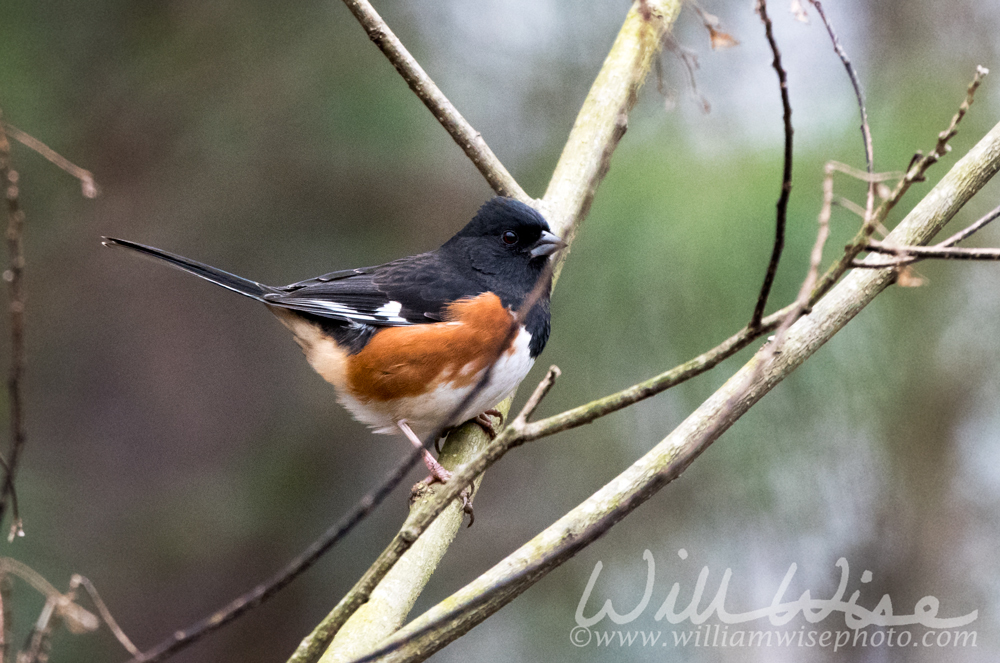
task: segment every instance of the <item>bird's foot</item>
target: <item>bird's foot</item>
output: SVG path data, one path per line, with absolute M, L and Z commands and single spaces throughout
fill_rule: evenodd
M 498 433 L 496 427 L 494 426 L 490 417 L 497 417 L 499 420 L 499 425 L 503 425 L 504 421 L 503 413 L 494 408 L 490 408 L 469 421 L 481 427 L 491 440 L 495 439 Z

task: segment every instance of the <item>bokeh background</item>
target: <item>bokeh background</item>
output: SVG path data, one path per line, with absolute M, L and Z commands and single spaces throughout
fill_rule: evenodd
M 469 219 L 490 189 L 338 2 L 5 0 L 0 7 L 0 108 L 5 119 L 95 173 L 103 196 L 87 201 L 71 178 L 22 147 L 13 147 L 27 222 L 28 433 L 18 487 L 27 536 L 1 548 L 63 588 L 73 572 L 92 578 L 122 626 L 141 648 L 151 646 L 268 577 L 340 516 L 407 451 L 403 439 L 373 435 L 346 415 L 281 326 L 258 305 L 185 275 L 100 247 L 100 235 L 116 235 L 152 244 L 276 285 L 434 248 Z M 434 660 L 995 661 L 1000 653 L 1000 267 L 994 264 L 921 264 L 922 288 L 892 288 L 732 429 L 682 476 L 590 547 Z M 705 3 L 740 44 L 714 53 L 694 12 L 683 13 L 675 39 L 698 56 L 697 99 L 677 56 L 664 53 L 661 80 L 648 83 L 554 294 L 552 339 L 529 384 L 552 362 L 565 373 L 540 413 L 551 414 L 634 383 L 708 349 L 747 322 L 769 253 L 781 166 L 781 104 L 761 26 L 748 1 Z M 580 3 L 563 0 L 382 0 L 377 8 L 531 195 L 541 196 L 577 110 L 629 6 L 622 0 Z M 900 614 L 928 594 L 941 599 L 941 617 L 978 612 L 976 647 L 830 649 L 575 647 L 568 640 L 579 598 L 597 561 L 605 568 L 585 612 L 592 615 L 608 597 L 624 613 L 643 595 L 646 548 L 657 560 L 657 584 L 648 611 L 622 630 L 671 631 L 652 616 L 675 581 L 689 598 L 700 568 L 710 569 L 709 599 L 727 567 L 733 570 L 727 606 L 733 612 L 767 605 L 791 563 L 799 568 L 787 595 L 831 596 L 840 577 L 834 561 L 845 556 L 860 604 L 872 608 L 885 593 Z M 990 0 L 846 0 L 825 3 L 866 88 L 878 170 L 900 170 L 947 125 L 978 63 L 1000 72 L 1000 5 Z M 462 532 L 414 612 L 419 613 L 481 573 L 608 481 L 662 438 L 749 356 L 746 352 L 698 379 L 599 422 L 520 449 L 489 472 L 477 501 L 476 527 Z M 797 146 L 788 243 L 773 306 L 795 296 L 814 236 L 825 160 L 863 166 L 858 116 L 849 83 L 820 22 L 795 23 L 782 1 L 770 7 L 790 78 Z M 177 662 L 283 661 L 387 543 L 406 513 L 403 489 L 342 544 L 271 602 L 174 658 Z M 948 156 L 892 217 L 896 221 L 1000 116 L 1000 83 L 988 77 Z M 54 638 L 51 661 L 122 660 L 126 653 L 105 632 Z M 11 608 L 18 645 L 43 602 L 22 583 Z M 1000 203 L 996 182 L 965 208 L 953 229 Z M 852 235 L 859 219 L 839 208 L 827 259 Z M 837 193 L 861 202 L 864 186 L 843 178 Z M 970 244 L 1000 246 L 1000 231 L 987 229 Z M 817 627 L 845 628 L 833 615 Z

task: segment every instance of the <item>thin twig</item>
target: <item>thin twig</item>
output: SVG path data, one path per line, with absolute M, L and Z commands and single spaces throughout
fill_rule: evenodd
M 757 0 L 756 9 L 764 25 L 766 38 L 773 54 L 772 66 L 777 73 L 783 110 L 784 144 L 783 165 L 781 190 L 776 207 L 775 239 L 766 273 L 749 325 L 752 330 L 760 326 L 772 286 L 774 282 L 784 245 L 786 228 L 787 210 L 792 184 L 793 148 L 793 128 L 791 118 L 792 111 L 789 97 L 787 75 L 781 63 L 781 54 L 774 36 L 772 23 L 767 13 L 766 0 Z
M 966 228 L 936 245 L 940 247 L 947 247 L 952 246 L 964 240 L 990 223 L 1000 217 L 1000 206 L 998 206 Z
M 102 619 L 122 646 L 135 657 L 141 657 L 142 653 L 132 642 L 120 627 L 101 598 L 96 588 L 88 578 L 78 574 L 74 574 L 71 579 L 69 591 L 74 592 L 76 588 L 82 586 L 89 596 Z
M 902 246 L 886 244 L 872 239 L 867 248 L 868 251 L 898 256 L 913 256 L 925 258 L 971 260 L 1000 260 L 1000 249 L 994 248 L 963 248 L 928 246 Z
M 847 72 L 854 90 L 861 117 L 861 129 L 864 146 L 867 172 L 870 178 L 874 173 L 874 167 L 873 144 L 862 87 L 858 76 L 831 23 L 826 16 L 819 0 L 810 0 L 824 24 L 836 52 Z M 866 202 L 865 227 L 870 228 L 869 233 L 874 230 L 874 226 L 869 226 L 873 220 L 875 193 L 875 179 L 869 179 L 869 183 Z
M 852 267 L 875 269 L 904 266 L 921 260 L 925 257 L 937 257 L 959 259 L 974 259 L 991 260 L 991 258 L 960 257 L 956 255 L 946 256 L 925 254 L 922 258 L 919 248 L 945 250 L 966 239 L 993 221 L 1000 217 L 1000 205 L 966 228 L 946 239 L 930 247 L 911 247 L 919 250 L 907 250 L 896 259 L 877 262 L 871 262 L 856 260 L 852 261 Z M 896 247 L 902 249 L 907 247 Z M 870 249 L 877 252 L 877 249 Z
M 844 255 L 834 264 L 829 267 L 819 281 L 810 298 L 810 302 L 815 302 L 831 288 L 848 269 L 856 266 L 856 258 L 867 246 L 873 231 L 882 224 L 890 212 L 915 182 L 925 181 L 926 171 L 950 150 L 948 142 L 957 132 L 957 126 L 973 102 L 975 93 L 988 70 L 978 65 L 972 81 L 968 86 L 966 96 L 946 130 L 939 133 L 934 149 L 927 155 L 918 154 L 912 161 L 905 174 L 888 196 L 874 212 L 869 222 L 865 224 L 845 248 Z
M 8 575 L 4 572 L 0 570 L 0 663 L 6 663 L 7 657 L 7 622 L 5 618 L 5 595 L 7 591 Z
M 514 198 L 531 205 L 532 201 L 495 155 L 480 134 L 458 111 L 413 57 L 367 0 L 344 0 L 345 4 L 363 27 L 370 38 L 389 60 L 415 93 L 476 166 L 494 191 L 500 195 Z
M 10 491 L 10 496 L 13 516 L 7 539 L 9 543 L 19 536 L 24 536 L 23 523 L 19 515 L 20 511 L 16 486 L 12 484 Z M 4 457 L 0 454 L 0 466 L 6 474 L 10 474 L 10 467 Z
M 809 267 L 798 294 L 792 305 L 783 310 L 783 315 L 774 335 L 757 354 L 751 362 L 753 369 L 745 373 L 742 384 L 734 389 L 718 415 L 704 433 L 705 439 L 716 440 L 738 415 L 741 401 L 747 398 L 782 349 L 791 326 L 803 315 L 811 309 L 810 296 L 818 279 L 822 258 L 823 249 L 829 235 L 829 225 L 833 196 L 833 181 L 834 167 L 828 163 L 825 169 L 823 188 L 823 203 L 818 219 L 817 236 L 810 255 Z
M 76 603 L 75 587 L 72 583 L 66 595 L 60 592 L 40 574 L 21 562 L 12 558 L 2 557 L 0 561 L 0 577 L 16 575 L 29 584 L 47 599 L 29 637 L 28 649 L 17 656 L 18 663 L 27 663 L 38 660 L 43 660 L 52 631 L 58 623 L 64 624 L 71 633 L 78 634 L 96 631 L 100 623 L 97 616 Z
M 130 660 L 129 663 L 151 663 L 162 660 L 192 644 L 202 637 L 225 625 L 264 602 L 313 565 L 320 557 L 341 540 L 388 496 L 405 478 L 421 459 L 421 450 L 413 449 L 379 485 L 359 500 L 351 510 L 306 549 L 267 581 L 258 585 L 214 613 L 184 629 L 175 631 L 172 636 Z
M 15 493 L 14 481 L 20 458 L 26 443 L 27 436 L 23 411 L 23 388 L 22 384 L 25 368 L 24 321 L 25 300 L 23 281 L 24 262 L 23 239 L 24 214 L 19 205 L 19 174 L 11 167 L 9 143 L 2 124 L 0 124 L 0 186 L 3 190 L 8 220 L 6 234 L 8 257 L 8 267 L 3 274 L 4 280 L 8 282 L 11 344 L 11 357 L 8 378 L 11 444 L 9 456 L 5 463 L 5 477 L 0 495 L 0 523 L 5 513 L 8 496 Z M 13 497 L 13 521 L 12 532 L 20 532 L 20 516 L 17 509 L 17 499 Z
M 532 415 L 553 386 L 555 382 L 561 375 L 561 370 L 555 365 L 551 365 L 545 375 L 536 388 L 515 419 L 515 423 L 523 426 Z
M 0 129 L 6 130 L 7 134 L 27 147 L 35 151 L 58 167 L 79 180 L 82 188 L 82 196 L 89 198 L 96 198 L 100 192 L 91 172 L 74 164 L 51 148 L 32 136 L 9 124 L 4 122 Z
M 690 95 L 697 103 L 702 113 L 707 114 L 711 112 L 711 103 L 705 96 L 700 93 L 697 83 L 697 72 L 699 65 L 697 52 L 682 45 L 669 32 L 664 34 L 662 41 L 664 50 L 673 54 L 681 63 L 687 75 L 688 90 Z M 660 90 L 663 94 L 662 77 L 662 68 L 661 61 L 655 60 L 658 71 Z

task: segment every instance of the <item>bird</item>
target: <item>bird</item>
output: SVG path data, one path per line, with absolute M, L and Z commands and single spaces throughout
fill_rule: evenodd
M 163 262 L 266 305 L 294 337 L 312 368 L 336 389 L 337 400 L 359 421 L 381 434 L 402 434 L 421 451 L 433 481 L 447 482 L 451 475 L 425 448 L 422 439 L 472 420 L 494 437 L 495 431 L 489 416 L 502 416 L 494 406 L 512 393 L 526 375 L 548 341 L 550 330 L 551 259 L 566 245 L 537 210 L 517 200 L 498 196 L 486 201 L 468 223 L 438 249 L 375 266 L 336 271 L 285 286 L 269 286 L 163 250 L 124 239 L 103 237 L 104 246 L 124 248 Z M 488 369 L 488 382 L 479 385 Z

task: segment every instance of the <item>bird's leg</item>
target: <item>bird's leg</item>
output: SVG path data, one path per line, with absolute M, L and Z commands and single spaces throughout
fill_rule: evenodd
M 429 451 L 424 448 L 422 442 L 411 429 L 405 419 L 402 419 L 397 422 L 397 426 L 415 447 L 421 450 L 425 464 L 431 473 L 432 482 L 435 480 L 444 483 L 451 478 L 452 474 L 437 462 L 430 453 Z
M 397 426 L 415 447 L 422 450 L 423 457 L 425 464 L 431 472 L 430 476 L 421 483 L 429 484 L 435 481 L 445 483 L 452 477 L 452 473 L 444 468 L 423 446 L 422 442 L 412 430 L 405 420 L 398 420 Z M 475 517 L 471 500 L 472 492 L 472 485 L 465 487 L 460 494 L 463 511 L 470 516 L 469 526 L 471 527 Z M 416 485 L 414 491 L 418 490 Z

